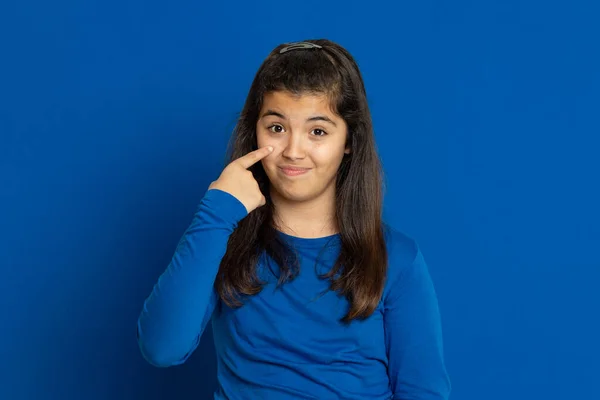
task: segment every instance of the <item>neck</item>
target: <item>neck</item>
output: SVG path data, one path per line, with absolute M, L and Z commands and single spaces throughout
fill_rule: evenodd
M 335 217 L 335 201 L 334 196 L 322 196 L 308 201 L 298 202 L 293 202 L 279 196 L 275 193 L 271 193 L 271 197 L 274 207 L 273 223 L 276 229 L 284 233 L 294 236 L 304 238 L 317 238 L 332 235 L 338 233 L 337 223 Z

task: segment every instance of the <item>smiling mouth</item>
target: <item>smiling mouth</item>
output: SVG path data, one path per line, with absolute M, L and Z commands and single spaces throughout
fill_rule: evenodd
M 310 169 L 293 167 L 280 167 L 279 169 L 287 176 L 297 176 L 302 175 L 310 171 Z

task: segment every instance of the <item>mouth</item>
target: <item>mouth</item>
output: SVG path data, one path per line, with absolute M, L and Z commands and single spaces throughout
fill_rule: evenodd
M 306 173 L 311 170 L 309 168 L 289 167 L 279 167 L 279 171 L 280 170 L 287 176 L 297 176 L 302 175 Z

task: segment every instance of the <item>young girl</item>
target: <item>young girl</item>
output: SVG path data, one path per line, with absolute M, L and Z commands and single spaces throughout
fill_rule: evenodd
M 342 47 L 326 39 L 280 45 L 272 51 L 257 71 L 232 139 L 227 166 L 207 190 L 170 263 L 145 303 L 136 328 L 141 352 L 152 365 L 164 367 L 184 363 L 196 348 L 207 325 L 211 320 L 218 363 L 218 387 L 214 399 L 368 399 L 441 400 L 449 397 L 450 383 L 444 363 L 440 317 L 436 295 L 423 255 L 414 240 L 382 222 L 383 180 L 363 80 L 353 57 Z

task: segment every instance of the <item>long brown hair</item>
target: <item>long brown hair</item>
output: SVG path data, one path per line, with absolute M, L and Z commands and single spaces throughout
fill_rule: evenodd
M 262 63 L 255 76 L 228 147 L 226 163 L 230 162 L 257 148 L 256 126 L 264 95 L 269 92 L 282 90 L 297 94 L 326 94 L 331 100 L 333 110 L 346 121 L 348 129 L 348 144 L 352 152 L 344 156 L 336 177 L 336 220 L 339 231 L 341 246 L 339 255 L 332 269 L 321 277 L 330 281 L 330 288 L 349 299 L 349 310 L 341 320 L 346 322 L 367 317 L 373 313 L 382 297 L 387 268 L 387 255 L 382 218 L 382 202 L 384 186 L 383 171 L 377 152 L 370 113 L 361 72 L 351 54 L 337 43 L 324 39 L 304 41 L 318 45 L 322 48 L 303 49 L 280 53 L 285 44 L 278 45 Z M 261 253 L 266 252 L 279 266 L 279 285 L 291 280 L 298 274 L 299 263 L 294 251 L 278 236 L 272 220 L 274 207 L 269 194 L 270 182 L 260 162 L 250 168 L 267 201 L 266 205 L 253 211 L 240 221 L 229 239 L 226 252 L 220 264 L 215 286 L 223 302 L 231 307 L 243 306 L 243 297 L 255 295 L 262 290 L 263 282 L 259 279 L 256 267 Z

